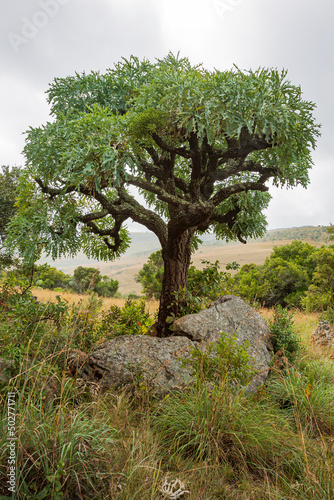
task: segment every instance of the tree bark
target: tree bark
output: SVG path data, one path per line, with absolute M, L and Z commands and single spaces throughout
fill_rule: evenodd
M 160 299 L 160 303 L 157 327 L 157 333 L 159 337 L 167 337 L 172 335 L 170 328 L 170 324 L 166 322 L 167 317 L 177 313 L 178 305 L 173 293 L 183 288 L 187 288 L 188 278 L 188 272 L 191 260 L 191 244 L 195 229 L 189 229 L 180 235 L 175 236 L 171 235 L 168 236 L 167 244 L 162 250 L 162 255 L 164 263 L 164 274 Z

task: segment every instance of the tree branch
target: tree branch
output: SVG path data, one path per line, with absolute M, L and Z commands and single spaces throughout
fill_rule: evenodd
M 227 163 L 230 159 L 245 159 L 251 152 L 269 148 L 273 147 L 275 145 L 274 141 L 270 141 L 266 140 L 265 136 L 260 137 L 249 133 L 247 127 L 243 127 L 241 131 L 239 140 L 232 138 L 225 137 L 228 145 L 228 150 L 224 152 L 218 152 L 215 154 L 219 154 L 220 159 L 217 166 Z
M 166 143 L 155 133 L 154 134 L 153 132 L 152 137 L 158 146 L 163 150 L 172 153 L 176 154 L 185 158 L 192 158 L 193 154 L 192 152 L 187 149 L 183 147 L 177 148 L 170 146 Z
M 123 240 L 121 239 L 119 234 L 122 224 L 126 219 L 126 217 L 118 217 L 115 221 L 114 225 L 111 229 L 107 230 L 102 229 L 97 226 L 92 220 L 86 222 L 86 227 L 87 225 L 89 231 L 100 236 L 108 236 L 114 238 L 114 244 L 112 245 L 107 237 L 103 238 L 103 240 L 107 247 L 115 252 L 119 249 L 121 244 Z
M 43 193 L 48 194 L 49 194 L 50 198 L 51 199 L 56 196 L 62 194 L 67 194 L 73 192 L 77 192 L 78 190 L 77 186 L 66 186 L 68 187 L 62 189 L 60 188 L 51 188 L 47 186 L 45 186 L 40 178 L 34 178 L 35 182 L 39 185 Z
M 210 200 L 213 205 L 216 206 L 229 197 L 229 196 L 243 192 L 246 192 L 251 190 L 258 191 L 266 192 L 270 189 L 263 184 L 271 175 L 267 174 L 263 174 L 258 181 L 252 181 L 241 183 L 235 184 L 231 186 L 220 189 Z
M 70 192 L 77 192 L 95 198 L 101 205 L 105 212 L 113 216 L 115 220 L 122 217 L 124 222 L 127 218 L 131 218 L 138 223 L 143 225 L 156 234 L 162 246 L 166 244 L 167 240 L 167 226 L 158 214 L 141 206 L 133 197 L 129 195 L 124 188 L 120 187 L 118 189 L 119 197 L 117 200 L 111 201 L 104 195 L 95 191 L 94 195 L 86 188 L 71 186 L 65 189 L 58 189 L 50 188 L 44 185 L 40 178 L 38 179 L 38 183 L 44 193 L 48 194 L 53 197 L 62 194 Z M 94 219 L 94 214 L 87 214 L 87 218 L 93 217 L 90 221 Z
M 186 201 L 176 195 L 172 195 L 170 194 L 158 184 L 154 184 L 150 182 L 145 179 L 129 175 L 127 179 L 129 184 L 130 184 L 153 193 L 156 194 L 159 199 L 177 208 L 185 208 L 189 206 L 189 202 Z

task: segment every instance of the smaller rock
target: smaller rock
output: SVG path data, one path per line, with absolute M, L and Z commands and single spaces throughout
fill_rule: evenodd
M 313 333 L 311 337 L 311 344 L 313 345 L 322 346 L 326 346 L 333 345 L 334 343 L 334 332 L 329 322 L 325 320 L 320 320 L 320 321 L 317 327 Z

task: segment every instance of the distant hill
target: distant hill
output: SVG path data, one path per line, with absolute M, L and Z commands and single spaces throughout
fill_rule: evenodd
M 298 227 L 279 229 L 271 230 L 267 232 L 265 236 L 256 241 L 267 241 L 290 240 L 308 240 L 318 242 L 326 242 L 328 238 L 328 234 L 325 226 L 301 226 L 303 227 Z
M 213 234 L 206 234 L 202 236 L 203 243 L 193 255 L 192 262 L 197 267 L 201 267 L 201 260 L 208 260 L 212 262 L 219 260 L 222 270 L 228 262 L 236 261 L 241 265 L 248 263 L 263 264 L 266 257 L 270 255 L 273 246 L 286 244 L 295 239 L 305 241 L 316 246 L 320 246 L 328 241 L 326 228 L 321 226 L 315 227 L 307 226 L 297 228 L 277 229 L 268 231 L 264 237 L 255 240 L 251 240 L 245 245 L 238 242 L 227 243 L 216 240 Z M 136 232 L 131 234 L 132 240 L 130 247 L 120 258 L 112 262 L 101 262 L 89 259 L 81 251 L 75 258 L 64 258 L 54 261 L 50 258 L 44 258 L 39 262 L 46 262 L 68 274 L 73 274 L 74 269 L 79 266 L 94 267 L 99 268 L 102 273 L 118 280 L 120 284 L 119 289 L 122 294 L 133 293 L 140 293 L 141 289 L 140 284 L 136 283 L 134 278 L 148 258 L 151 253 L 161 248 L 158 239 L 152 232 Z

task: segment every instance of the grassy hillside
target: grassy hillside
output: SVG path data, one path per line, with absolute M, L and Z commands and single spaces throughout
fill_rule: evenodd
M 202 258 L 213 262 L 219 260 L 223 269 L 228 262 L 236 261 L 241 265 L 252 262 L 256 264 L 263 264 L 265 258 L 269 256 L 274 245 L 284 245 L 295 239 L 299 239 L 318 247 L 327 242 L 327 236 L 326 227 L 305 227 L 273 230 L 269 231 L 263 238 L 255 241 L 251 240 L 245 245 L 236 242 L 226 243 L 215 240 L 214 236 L 210 234 L 203 236 L 203 243 L 193 257 L 193 262 L 196 267 L 200 267 Z M 154 234 L 150 232 L 132 233 L 132 244 L 124 255 L 119 259 L 113 262 L 100 262 L 87 259 L 84 254 L 80 253 L 74 258 L 65 258 L 54 261 L 47 259 L 42 260 L 56 267 L 66 273 L 72 274 L 76 267 L 83 266 L 98 267 L 102 273 L 118 280 L 120 284 L 119 290 L 122 294 L 135 293 L 140 293 L 141 285 L 135 282 L 134 277 L 147 260 L 150 254 L 160 248 L 158 240 Z

